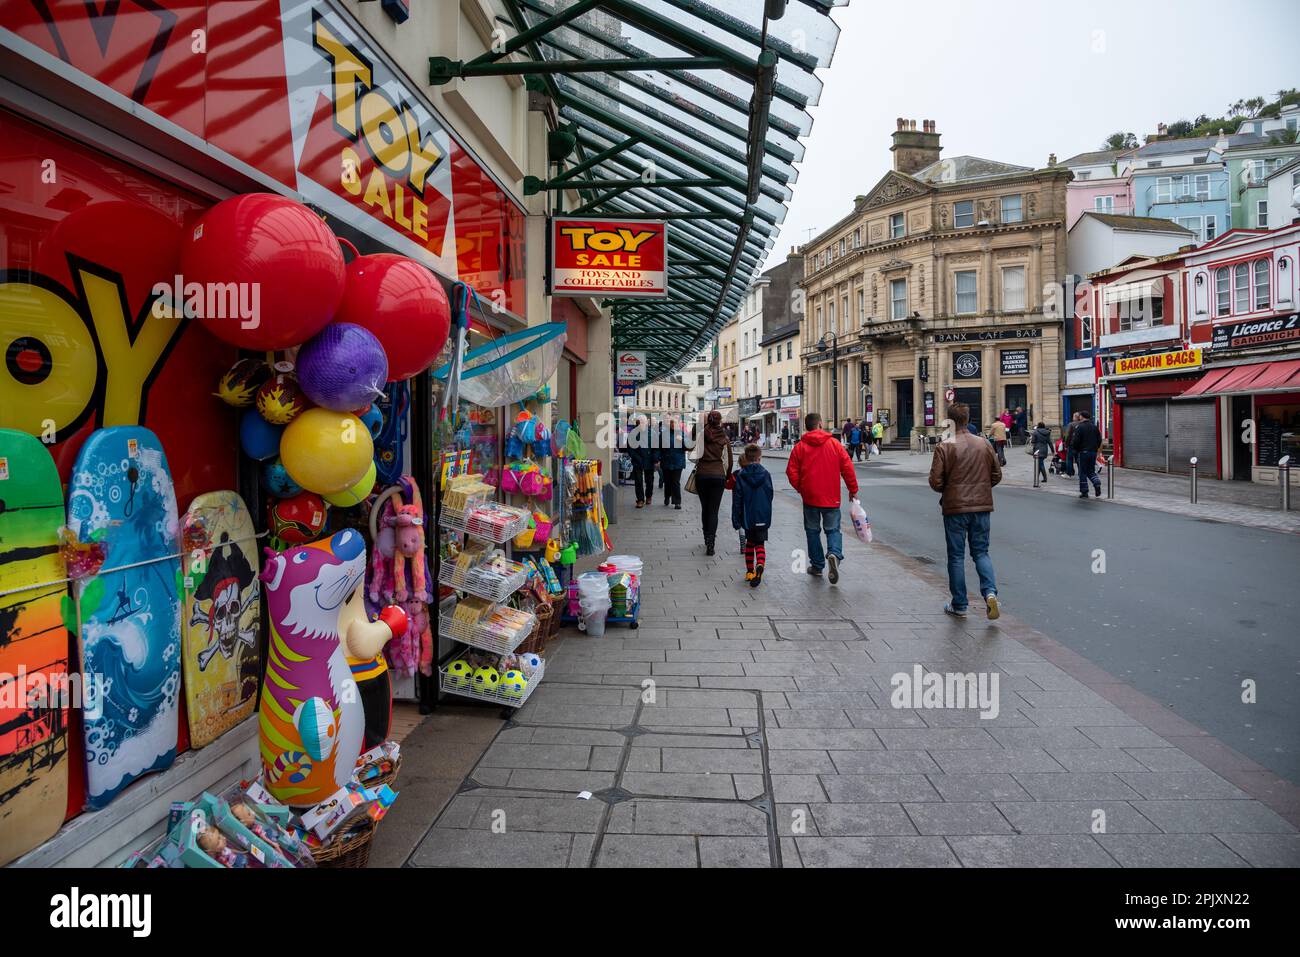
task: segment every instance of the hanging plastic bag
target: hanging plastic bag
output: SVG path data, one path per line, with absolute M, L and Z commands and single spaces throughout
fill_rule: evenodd
M 865 544 L 871 543 L 873 539 L 872 527 L 868 517 L 859 500 L 855 498 L 851 502 L 850 515 L 856 536 Z

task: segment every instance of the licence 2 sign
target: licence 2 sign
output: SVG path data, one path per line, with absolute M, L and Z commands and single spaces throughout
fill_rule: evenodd
M 551 291 L 552 295 L 654 298 L 667 295 L 666 259 L 666 223 L 655 221 L 553 217 L 551 223 Z

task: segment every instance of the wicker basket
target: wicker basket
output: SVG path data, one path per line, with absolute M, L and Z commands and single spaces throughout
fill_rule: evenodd
M 344 838 L 322 847 L 312 849 L 312 855 L 318 867 L 327 868 L 365 868 L 368 863 L 373 838 L 377 828 L 377 822 L 367 816 L 364 822 L 350 830 Z
M 376 789 L 382 786 L 387 785 L 392 786 L 396 779 L 400 771 L 402 760 L 400 754 L 389 771 L 373 778 L 367 779 L 361 783 L 368 789 Z
M 537 623 L 529 637 L 516 649 L 517 653 L 528 653 L 541 654 L 544 649 L 549 636 L 554 633 L 554 628 L 556 617 L 553 605 L 549 602 L 539 602 L 534 610 L 537 619 Z

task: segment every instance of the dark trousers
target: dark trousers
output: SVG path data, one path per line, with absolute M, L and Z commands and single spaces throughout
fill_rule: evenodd
M 1076 453 L 1067 447 L 1064 451 L 1064 470 L 1067 476 L 1073 477 L 1075 473 Z
M 1088 490 L 1088 483 L 1091 482 L 1099 494 L 1101 485 L 1100 479 L 1096 473 L 1097 451 L 1080 451 L 1075 453 L 1079 474 L 1079 485 L 1080 493 L 1086 495 Z
M 663 469 L 665 504 L 681 505 L 681 481 L 682 469 Z
M 700 499 L 702 511 L 702 531 L 706 545 L 713 545 L 716 538 L 719 510 L 725 489 L 726 479 L 720 476 L 696 476 L 696 489 Z
M 1006 463 L 1005 452 L 1006 440 L 994 440 L 994 445 L 997 457 L 1000 465 L 1005 467 Z
M 641 467 L 634 465 L 633 472 L 636 498 L 637 502 L 648 501 L 653 497 L 655 478 L 655 472 L 653 466 Z

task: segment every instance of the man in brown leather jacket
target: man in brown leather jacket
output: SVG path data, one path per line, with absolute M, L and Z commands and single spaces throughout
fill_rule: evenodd
M 996 620 L 1000 614 L 994 570 L 988 553 L 991 513 L 994 509 L 992 488 L 1001 481 L 1002 473 L 993 449 L 987 440 L 968 431 L 970 408 L 961 402 L 948 407 L 948 415 L 952 422 L 952 434 L 938 445 L 933 455 L 929 479 L 931 488 L 940 493 L 946 537 L 949 585 L 952 598 L 944 607 L 945 613 L 961 618 L 966 618 L 968 603 L 965 575 L 965 555 L 967 543 L 978 573 L 989 620 Z

